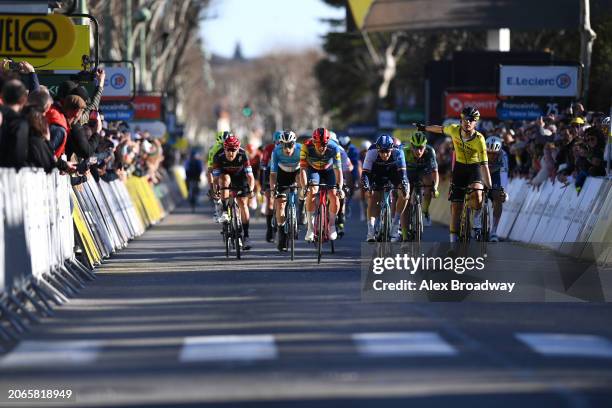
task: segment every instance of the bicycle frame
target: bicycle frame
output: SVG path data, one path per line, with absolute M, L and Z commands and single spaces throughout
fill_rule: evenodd
M 331 252 L 334 253 L 334 241 L 329 239 L 330 234 L 329 215 L 327 195 L 328 191 L 337 188 L 334 186 L 330 186 L 326 184 L 310 184 L 309 187 L 319 187 L 318 196 L 318 202 L 315 220 L 315 234 L 317 245 L 318 263 L 320 263 L 322 255 L 322 244 L 329 241 L 331 245 Z

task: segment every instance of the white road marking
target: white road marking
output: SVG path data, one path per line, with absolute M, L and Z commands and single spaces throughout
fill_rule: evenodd
M 538 353 L 547 356 L 566 356 L 612 358 L 612 342 L 606 338 L 594 335 L 572 334 L 536 333 L 517 333 L 515 336 L 533 350 Z
M 448 343 L 435 332 L 390 332 L 388 333 L 357 333 L 352 336 L 355 344 L 359 353 L 368 357 L 407 356 L 451 356 L 457 354 L 457 350 L 453 346 Z
M 58 366 L 81 365 L 90 364 L 96 361 L 102 346 L 102 341 L 97 340 L 69 341 L 57 340 L 59 341 L 23 341 L 12 351 L 0 360 L 0 367 L 7 368 L 33 367 L 46 366 Z
M 273 335 L 221 335 L 219 336 L 208 336 L 186 337 L 179 358 L 180 362 L 223 361 L 244 361 L 267 360 L 278 358 L 278 351 Z

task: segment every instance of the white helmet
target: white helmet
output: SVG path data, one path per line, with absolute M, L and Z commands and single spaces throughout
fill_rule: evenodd
M 350 136 L 346 135 L 340 137 L 339 140 L 341 144 L 341 145 L 345 146 L 349 144 L 351 140 Z
M 337 143 L 339 143 L 338 137 L 337 137 L 336 133 L 330 130 L 329 133 L 331 141 L 332 140 Z
M 279 141 L 281 143 L 286 144 L 284 143 L 296 142 L 297 138 L 296 134 L 293 131 L 289 130 L 284 130 L 280 136 Z
M 366 140 L 362 142 L 361 145 L 362 150 L 367 150 L 371 147 L 372 143 L 368 140 Z
M 602 126 L 607 126 L 609 127 L 611 122 L 610 117 L 607 117 L 603 118 L 601 122 Z
M 501 150 L 502 146 L 502 140 L 497 136 L 489 136 L 486 140 L 486 147 L 488 152 L 497 152 Z

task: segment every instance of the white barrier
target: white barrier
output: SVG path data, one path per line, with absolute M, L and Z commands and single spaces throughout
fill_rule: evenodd
M 156 190 L 144 178 L 131 178 L 131 187 L 119 180 L 108 182 L 89 178 L 87 182 L 75 187 L 70 186 L 70 177 L 60 174 L 57 170 L 47 175 L 40 169 L 24 168 L 18 172 L 9 168 L 0 168 L 0 316 L 7 319 L 16 333 L 22 333 L 26 327 L 21 319 L 38 321 L 31 308 L 43 315 L 51 315 L 51 303 L 60 304 L 84 285 L 85 281 L 95 278 L 93 274 L 85 265 L 93 268 L 112 253 L 125 247 L 129 241 L 146 231 L 142 219 L 157 222 L 175 206 L 179 188 L 162 170 L 160 177 L 164 180 Z M 0 324 L 0 333 L 6 338 L 4 328 Z M 75 244 L 80 248 L 77 259 Z M 133 200 L 139 200 L 138 211 Z

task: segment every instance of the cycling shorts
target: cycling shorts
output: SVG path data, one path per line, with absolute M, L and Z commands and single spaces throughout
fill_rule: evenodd
M 482 176 L 480 166 L 479 164 L 472 164 L 468 165 L 462 163 L 456 162 L 452 172 L 451 188 L 449 192 L 449 201 L 456 202 L 464 202 L 465 189 L 474 183 L 482 183 Z
M 240 197 L 244 197 L 248 195 L 249 190 L 249 186 L 246 174 L 242 171 L 240 174 L 230 175 L 230 181 L 231 179 L 230 187 L 234 189 L 239 189 L 243 192 L 237 195 Z
M 332 187 L 336 186 L 336 179 L 334 169 L 331 167 L 325 170 L 316 170 L 311 167 L 308 167 L 307 172 L 307 179 L 309 184 L 324 184 L 328 186 Z
M 277 186 L 277 190 L 280 192 L 285 192 L 289 186 L 296 182 L 296 178 L 299 173 L 299 170 L 294 172 L 286 172 L 279 168 L 277 173 L 277 178 L 276 182 Z

